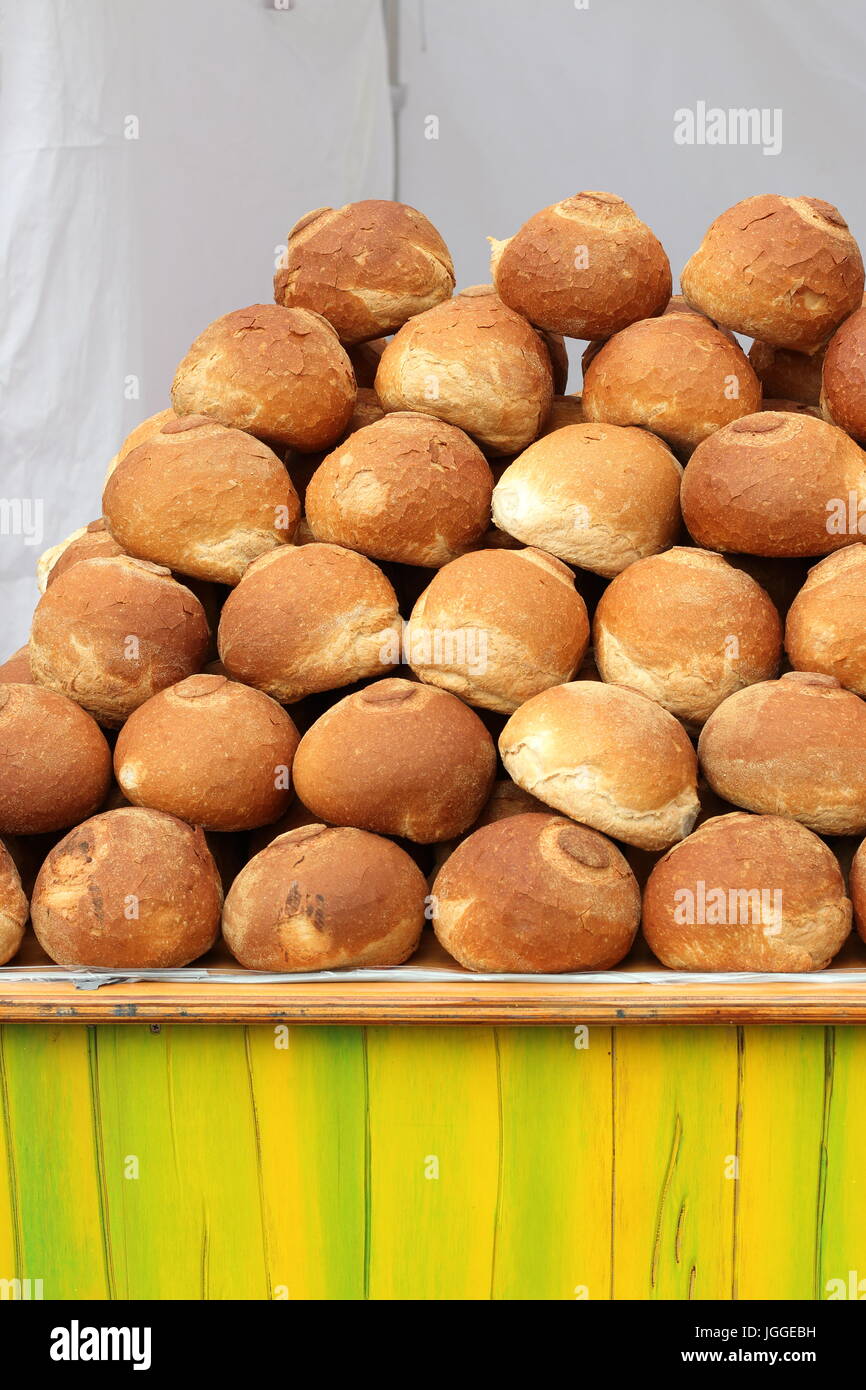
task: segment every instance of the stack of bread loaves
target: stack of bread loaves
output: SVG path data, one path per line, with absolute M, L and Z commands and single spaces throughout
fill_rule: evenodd
M 662 243 L 618 196 L 586 191 L 538 211 L 508 240 L 492 242 L 491 283 L 457 291 L 449 248 L 422 213 L 396 202 L 368 201 L 310 212 L 293 227 L 274 284 L 274 300 L 223 314 L 198 335 L 175 372 L 170 406 L 136 426 L 109 464 L 99 517 L 44 553 L 29 644 L 0 668 L 0 964 L 17 958 L 29 915 L 40 947 L 60 965 L 132 970 L 185 965 L 223 939 L 241 966 L 275 972 L 398 965 L 413 954 L 429 921 L 444 950 L 469 971 L 538 973 L 612 969 L 629 953 L 639 927 L 660 962 L 679 971 L 807 971 L 826 967 L 855 925 L 866 939 L 866 847 L 856 849 L 848 883 L 833 847 L 866 832 L 866 314 L 862 257 L 839 211 L 816 198 L 750 197 L 717 218 L 683 271 L 677 296 Z M 568 394 L 566 337 L 585 340 L 583 394 Z

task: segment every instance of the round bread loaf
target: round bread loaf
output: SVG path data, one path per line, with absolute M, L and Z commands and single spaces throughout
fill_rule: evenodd
M 130 713 L 154 693 L 198 671 L 208 656 L 209 632 L 204 610 L 190 590 L 175 581 L 168 570 L 128 556 L 81 561 L 55 580 L 40 599 L 35 612 L 29 645 L 32 672 L 39 683 L 74 699 L 106 726 L 119 727 Z
M 5 965 L 15 956 L 22 942 L 29 913 L 29 904 L 23 891 L 17 867 L 5 846 L 0 841 L 0 965 Z
M 465 432 L 435 417 L 398 411 L 352 434 L 325 459 L 309 482 L 305 503 L 307 519 L 315 538 L 357 550 L 376 559 L 429 567 L 442 566 L 479 540 L 489 526 L 493 477 L 483 454 Z
M 552 402 L 553 380 L 549 354 L 543 342 L 527 320 L 507 307 L 489 286 L 476 286 L 410 320 L 384 350 L 375 383 L 377 395 L 386 411 L 415 411 L 435 416 L 461 428 L 493 455 L 517 452 L 537 437 Z
M 540 438 L 566 426 L 585 423 L 582 402 L 582 397 L 578 394 L 565 396 L 561 395 L 555 395 L 543 427 Z
M 835 678 L 843 686 L 866 698 L 866 545 L 859 543 L 832 554 L 810 569 L 805 583 L 789 609 L 785 632 L 785 647 L 793 667 L 801 671 L 821 673 Z
M 839 211 L 829 203 L 812 198 L 765 194 L 748 198 L 728 209 L 712 223 L 700 247 L 684 267 L 681 277 L 682 291 L 692 305 L 726 327 L 770 345 L 805 352 L 819 348 L 841 321 L 861 305 L 865 271 L 858 246 Z
M 842 688 L 832 676 L 795 671 L 737 692 L 721 704 L 704 726 L 697 749 L 702 767 L 714 791 L 735 805 L 764 814 L 789 816 L 823 835 L 863 834 L 866 829 L 866 762 L 862 756 L 866 741 L 866 707 L 856 695 Z
M 330 451 L 301 454 L 294 450 L 287 450 L 285 456 L 285 465 L 292 483 L 303 505 L 309 482 Z M 373 389 L 359 388 L 352 416 L 339 442 L 341 444 L 359 430 L 384 418 L 384 412 Z M 302 543 L 296 531 L 295 543 Z M 307 525 L 304 517 L 301 522 L 301 526 Z
M 754 341 L 749 351 L 748 358 L 761 384 L 764 397 L 797 401 L 805 405 L 817 405 L 820 397 L 822 369 L 824 357 L 823 347 L 810 354 L 783 348 L 777 348 L 764 342 Z
M 648 879 L 643 902 L 643 933 L 652 951 L 670 969 L 690 971 L 758 971 L 799 972 L 820 970 L 827 966 L 850 934 L 852 909 L 835 855 L 818 837 L 794 821 L 771 815 L 734 813 L 710 819 L 658 861 Z
M 104 518 L 100 518 L 71 533 L 63 542 L 42 552 L 37 563 L 37 582 L 40 593 L 44 593 L 47 587 L 70 567 L 82 560 L 97 558 L 111 558 L 124 553 L 123 548 L 109 532 Z
M 29 646 L 25 645 L 18 650 L 4 662 L 0 664 L 0 683 L 35 684 L 30 667 Z
M 720 551 L 738 551 L 766 557 L 808 557 L 826 554 L 858 540 L 859 499 L 866 499 L 866 454 L 840 429 L 805 414 L 762 412 L 733 423 L 706 440 L 693 454 L 683 476 L 681 496 L 684 520 L 697 545 Z
M 440 235 L 424 215 L 404 203 L 385 200 L 365 200 L 338 208 L 324 207 L 305 214 L 289 232 L 286 253 L 274 279 L 274 298 L 282 306 L 312 310 L 329 320 L 343 343 L 354 344 L 396 332 L 408 319 L 451 297 L 455 282 L 451 255 Z
M 248 862 L 227 896 L 223 921 L 224 938 L 237 959 L 247 968 L 287 973 L 347 968 L 398 966 L 416 950 L 424 924 L 427 886 L 423 875 L 407 853 L 391 841 L 355 828 L 334 828 L 315 823 L 283 834 Z
M 659 241 L 625 201 L 607 192 L 585 191 L 539 211 L 513 237 L 504 241 L 491 240 L 491 265 L 495 288 L 505 303 L 541 328 L 579 339 L 605 338 L 636 321 L 662 312 L 671 294 L 671 273 L 668 259 Z
M 110 477 L 103 495 L 103 510 L 112 534 L 126 552 L 196 578 L 234 585 L 253 559 L 293 539 L 300 515 L 300 502 L 282 462 L 267 446 L 249 434 L 226 427 L 202 415 L 174 419 L 127 456 Z
M 853 904 L 854 922 L 859 936 L 866 942 L 866 841 L 860 844 L 851 861 L 849 880 L 849 890 Z
M 149 417 L 135 427 L 125 439 L 117 453 L 113 456 L 108 465 L 106 475 L 106 481 L 120 462 L 131 452 L 156 434 L 175 417 L 174 409 L 168 408 Z
M 781 655 L 781 620 L 770 598 L 750 577 L 713 552 L 676 546 L 663 554 L 636 561 L 613 580 L 602 596 L 594 617 L 593 637 L 596 662 L 605 681 L 635 689 L 655 700 L 689 726 L 701 725 L 725 698 L 744 687 L 776 676 Z
M 296 790 L 302 802 L 324 821 L 400 836 L 423 844 L 457 837 L 475 821 L 490 794 L 495 774 L 496 754 L 491 738 L 478 716 L 453 695 L 432 687 L 397 678 L 377 682 L 339 701 L 320 717 L 301 739 L 293 769 Z
M 697 763 L 690 740 L 677 720 L 652 699 L 626 688 L 584 680 L 552 688 L 526 702 L 507 722 L 498 744 L 507 772 L 525 790 L 573 819 L 642 849 L 661 850 L 689 833 L 698 814 Z
M 1 684 L 0 689 L 0 834 L 29 835 L 63 830 L 93 814 L 103 802 L 111 781 L 111 755 L 105 738 L 95 721 L 71 699 L 35 684 Z
M 299 736 L 291 719 L 277 703 L 262 692 L 215 675 L 198 674 L 154 696 L 132 714 L 119 735 L 114 754 L 115 778 L 132 804 L 153 807 L 214 831 L 248 830 L 272 822 L 285 813 L 291 801 L 290 772 Z
M 327 448 L 341 436 L 351 417 L 357 388 L 349 360 L 329 322 L 309 310 L 259 304 L 232 312 L 212 322 L 192 345 L 177 370 L 172 389 L 172 403 L 178 415 L 204 414 L 224 425 L 244 430 L 258 437 L 305 451 Z
M 674 313 L 632 324 L 603 345 L 586 368 L 582 397 L 585 420 L 644 427 L 662 438 L 685 457 L 709 435 L 733 421 L 760 408 L 761 385 L 741 348 L 705 318 L 695 314 Z
M 314 692 L 330 690 L 385 672 L 400 660 L 401 623 L 395 591 L 380 569 L 364 556 L 337 546 L 312 543 L 275 550 L 252 564 L 224 606 L 218 632 L 219 653 L 227 673 L 235 679 L 258 688 L 283 703 L 295 702 Z
M 639 558 L 662 551 L 673 543 L 680 529 L 679 490 L 683 470 L 666 445 L 645 430 L 587 423 L 563 427 L 535 442 L 504 471 L 493 492 L 493 520 L 499 528 L 526 543 L 548 551 L 563 560 L 609 578 Z
M 512 816 L 477 830 L 458 845 L 438 874 L 432 887 L 434 932 L 446 950 L 468 970 L 487 972 L 553 973 L 610 969 L 629 952 L 640 920 L 640 896 L 635 879 L 620 851 L 602 835 L 552 814 L 529 813 Z
M 61 965 L 113 969 L 173 968 L 185 965 L 211 948 L 218 934 L 223 895 L 220 878 L 201 829 L 152 809 L 125 806 L 91 818 L 66 835 L 49 853 L 37 877 L 31 904 L 32 921 L 38 940 L 51 959 Z
M 408 663 L 423 682 L 451 691 L 471 704 L 509 714 L 534 694 L 571 679 L 580 665 L 588 645 L 589 625 L 585 603 L 575 589 L 573 573 L 564 564 L 542 551 L 490 549 L 463 556 L 440 570 L 414 606 L 404 641 Z
M 866 444 L 866 307 L 861 307 L 839 327 L 827 347 L 823 365 L 820 399 L 822 407 L 829 418 L 862 444 Z

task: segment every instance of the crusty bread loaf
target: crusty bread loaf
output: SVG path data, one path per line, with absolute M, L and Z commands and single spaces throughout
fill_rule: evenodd
M 237 959 L 248 968 L 279 972 L 297 972 L 344 968 L 373 968 L 399 965 L 410 956 L 418 944 L 425 919 L 426 880 L 409 855 L 392 841 L 359 829 L 312 824 L 283 834 L 252 858 L 236 879 L 226 899 L 223 921 L 224 938 Z
M 664 964 L 675 970 L 804 972 L 824 969 L 850 934 L 852 909 L 835 855 L 818 837 L 794 821 L 771 815 L 732 814 L 710 819 L 660 859 L 649 877 L 643 900 L 643 930 L 649 946 Z
M 680 525 L 679 495 L 682 468 L 664 443 L 644 430 L 588 423 L 562 427 L 531 445 L 503 473 L 493 492 L 493 517 L 497 526 L 525 543 L 549 551 L 561 559 L 609 578 L 637 559 L 665 549 L 675 541 Z
M 0 834 L 31 835 L 63 830 L 93 814 L 104 800 L 111 779 L 111 754 L 105 738 L 93 718 L 69 698 L 35 684 L 1 684 L 0 695 Z
M 756 340 L 751 346 L 748 354 L 749 360 L 761 384 L 764 397 L 797 401 L 805 405 L 817 405 L 820 397 L 821 381 L 824 352 L 823 346 L 810 354 L 774 346 Z
M 477 542 L 489 526 L 493 477 L 482 452 L 463 431 L 435 417 L 407 412 L 395 412 L 352 434 L 325 459 L 308 484 L 305 503 L 307 519 L 316 539 L 344 546 L 380 560 L 430 567 L 442 566 Z
M 343 343 L 354 344 L 393 333 L 412 317 L 450 297 L 455 284 L 451 255 L 440 235 L 424 215 L 408 205 L 394 201 L 370 199 L 336 208 L 322 207 L 304 215 L 289 232 L 285 256 L 274 278 L 274 298 L 279 305 L 312 310 L 327 318 Z
M 383 674 L 400 659 L 400 625 L 396 594 L 381 570 L 364 556 L 337 546 L 316 543 L 273 550 L 252 564 L 223 607 L 218 636 L 220 657 L 230 677 L 258 688 L 284 703 L 296 701 L 311 693 L 338 688 L 364 678 Z
M 776 676 L 781 655 L 781 620 L 771 600 L 759 585 L 716 553 L 694 548 L 676 547 L 662 554 L 637 561 L 615 578 L 603 594 L 596 611 L 593 628 L 595 658 L 604 681 L 633 688 L 654 699 L 689 726 L 700 726 L 723 700 L 742 687 Z
M 403 837 L 423 844 L 452 839 L 473 824 L 487 800 L 495 776 L 496 760 L 494 745 L 479 717 L 455 696 L 432 687 L 397 678 L 380 681 L 342 699 L 319 718 L 301 739 L 292 770 L 299 799 L 324 821 Z
M 585 603 L 575 589 L 573 573 L 564 564 L 542 551 L 490 549 L 463 556 L 440 570 L 416 603 L 403 642 L 409 664 L 422 681 L 453 692 L 471 704 L 506 713 L 512 713 L 524 701 L 544 689 L 571 679 L 582 661 L 588 643 L 589 627 Z
M 25 645 L 0 664 L 0 683 L 35 684 L 30 665 L 29 646 Z
M 693 747 L 679 722 L 654 701 L 630 689 L 584 680 L 552 688 L 526 702 L 508 721 L 498 743 L 507 772 L 525 790 L 575 820 L 638 847 L 653 850 L 663 849 L 689 833 L 700 808 L 696 792 L 697 764 Z
M 103 510 L 112 535 L 126 553 L 166 566 L 182 574 L 229 585 L 237 584 L 252 559 L 292 540 L 300 517 L 300 501 L 281 460 L 263 442 L 240 430 L 228 428 L 201 414 L 172 420 L 124 459 L 110 477 L 103 495 Z
M 718 431 L 695 451 L 684 473 L 681 494 L 684 521 L 697 544 L 713 550 L 742 552 L 767 557 L 806 557 L 824 555 L 858 540 L 856 506 L 853 535 L 850 522 L 851 496 L 866 497 L 866 454 L 838 428 L 805 414 L 765 412 L 746 417 Z
M 20 946 L 29 914 L 29 904 L 23 891 L 19 874 L 15 863 L 4 844 L 0 840 L 0 965 L 5 965 L 15 956 Z
M 495 286 L 503 301 L 539 327 L 575 338 L 590 339 L 607 337 L 637 320 L 661 313 L 671 294 L 671 273 L 668 259 L 659 241 L 624 200 L 608 192 L 585 191 L 539 211 L 512 237 L 502 242 L 491 239 L 491 267 Z
M 866 698 L 866 544 L 858 543 L 828 556 L 809 571 L 807 579 L 789 609 L 785 632 L 785 647 L 793 667 L 801 671 L 822 673 L 836 678 L 841 685 Z
M 185 965 L 212 947 L 218 933 L 222 899 L 220 878 L 201 829 L 154 810 L 127 806 L 90 818 L 63 838 L 46 859 L 36 881 L 31 906 L 33 926 L 43 950 L 60 965 L 115 969 L 170 968 Z
M 244 430 L 262 439 L 306 451 L 327 448 L 339 438 L 349 422 L 355 402 L 356 386 L 351 364 L 330 323 L 310 310 L 259 304 L 227 314 L 211 323 L 196 339 L 177 369 L 172 389 L 172 403 L 177 415 L 205 414 L 224 425 Z
M 585 370 L 582 401 L 586 420 L 624 426 L 640 426 L 653 431 L 685 458 L 704 439 L 723 426 L 760 408 L 761 386 L 741 348 L 705 318 L 694 314 L 675 313 L 634 323 L 602 345 Z
M 866 840 L 860 844 L 851 861 L 849 877 L 849 890 L 853 905 L 854 922 L 859 936 L 866 942 L 866 847 Z
M 125 439 L 117 453 L 113 456 L 108 465 L 106 473 L 106 481 L 117 466 L 127 455 L 158 432 L 175 417 L 174 409 L 168 408 L 147 418 L 134 428 Z
M 477 830 L 457 846 L 435 879 L 432 892 L 434 932 L 446 950 L 468 969 L 476 971 L 544 973 L 607 969 L 618 963 L 631 947 L 640 917 L 640 896 L 634 876 L 614 844 L 598 833 L 553 814 L 528 813 L 511 816 Z
M 124 553 L 124 549 L 112 535 L 108 529 L 104 518 L 99 518 L 83 528 L 77 529 L 57 545 L 49 548 L 41 554 L 37 563 L 37 581 L 40 593 L 44 593 L 46 588 L 70 567 L 82 560 L 97 558 L 111 558 Z
M 72 698 L 108 727 L 119 727 L 130 713 L 154 693 L 198 671 L 208 656 L 209 630 L 202 605 L 186 587 L 176 582 L 167 569 L 128 556 L 80 561 L 50 585 L 36 607 L 29 644 L 32 672 L 39 683 Z
M 268 695 L 217 675 L 200 674 L 158 693 L 132 714 L 119 734 L 114 756 L 115 777 L 132 804 L 153 807 L 214 831 L 246 831 L 273 821 L 286 812 L 291 800 L 290 772 L 299 737 L 291 718 Z
M 713 222 L 699 248 L 681 272 L 683 294 L 694 307 L 729 328 L 776 347 L 808 352 L 820 347 L 842 320 L 860 306 L 864 287 L 864 267 L 858 247 L 838 209 L 819 199 L 766 194 L 750 197 L 728 209 Z
M 843 689 L 832 676 L 802 672 L 789 672 L 776 681 L 763 682 L 735 693 L 720 705 L 705 725 L 697 748 L 702 768 L 715 791 L 735 805 L 764 814 L 790 816 L 818 833 L 831 835 L 862 834 L 866 831 L 866 763 L 861 752 L 866 745 L 866 706 L 855 694 Z
M 550 355 L 538 334 L 523 317 L 513 311 L 487 286 L 477 286 L 409 320 L 385 349 L 376 378 L 376 391 L 386 411 L 415 411 L 433 415 L 461 428 L 493 455 L 517 452 L 538 436 L 554 395 Z
M 827 347 L 823 365 L 820 398 L 822 407 L 827 417 L 847 432 L 861 444 L 866 444 L 866 307 L 860 307 L 838 328 Z

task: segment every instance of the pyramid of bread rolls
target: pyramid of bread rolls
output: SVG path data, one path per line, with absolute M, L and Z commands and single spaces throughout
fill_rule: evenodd
M 295 224 L 274 281 L 274 301 L 231 310 L 203 328 L 178 365 L 166 407 L 134 428 L 107 466 L 98 517 L 41 556 L 30 642 L 0 668 L 0 962 L 16 962 L 29 917 L 41 948 L 61 966 L 135 970 L 186 965 L 223 940 L 242 967 L 278 972 L 397 966 L 413 956 L 427 929 L 465 969 L 492 973 L 612 970 L 629 954 L 638 931 L 663 965 L 686 971 L 822 970 L 866 919 L 866 322 L 863 260 L 841 213 L 823 200 L 771 194 L 748 198 L 718 216 L 683 270 L 677 295 L 662 242 L 619 196 L 587 190 L 536 212 L 509 239 L 492 240 L 491 283 L 457 289 L 449 248 L 425 215 L 398 202 L 368 201 L 310 212 Z M 585 340 L 583 390 L 569 394 L 566 338 Z

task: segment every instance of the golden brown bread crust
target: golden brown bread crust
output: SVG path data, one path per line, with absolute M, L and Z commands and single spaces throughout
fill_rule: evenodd
M 529 812 L 508 817 L 475 831 L 458 845 L 436 877 L 432 890 L 434 931 L 445 949 L 468 969 L 477 971 L 554 973 L 612 968 L 631 948 L 640 917 L 640 896 L 634 876 L 619 850 L 604 836 L 559 816 Z
M 69 696 L 105 725 L 118 728 L 130 713 L 154 693 L 200 670 L 208 655 L 209 633 L 204 610 L 191 591 L 173 579 L 168 570 L 129 556 L 81 561 L 52 583 L 37 605 L 30 637 L 30 657 L 33 674 L 40 684 Z
M 222 424 L 244 430 L 260 438 L 305 451 L 327 448 L 339 438 L 349 422 L 355 402 L 356 384 L 349 360 L 329 322 L 308 310 L 258 304 L 226 314 L 209 325 L 194 342 L 176 371 L 172 392 L 173 407 L 178 415 L 205 414 Z
M 149 417 L 136 426 L 125 439 L 117 453 L 113 456 L 107 467 L 106 480 L 121 461 L 132 451 L 161 430 L 163 426 L 175 418 L 175 410 L 168 408 Z
M 226 900 L 223 922 L 224 937 L 236 958 L 248 968 L 278 972 L 297 972 L 329 969 L 397 966 L 407 959 L 417 946 L 424 923 L 426 880 L 407 853 L 391 841 L 355 828 L 332 828 L 314 823 L 281 835 L 249 861 L 236 880 Z
M 309 482 L 331 450 L 302 453 L 290 449 L 285 452 L 285 464 L 293 485 L 303 503 Z M 373 389 L 359 387 L 353 412 L 349 422 L 338 443 L 342 444 L 355 432 L 384 418 L 385 414 Z M 300 525 L 307 525 L 304 517 Z M 296 532 L 295 543 L 300 543 Z
M 30 667 L 29 646 L 25 645 L 12 654 L 6 661 L 0 664 L 0 682 L 4 683 L 27 684 L 35 684 Z
M 41 554 L 37 563 L 37 583 L 41 593 L 62 574 L 73 565 L 85 559 L 110 558 L 124 553 L 123 548 L 109 532 L 104 518 L 100 518 L 71 533 L 64 541 L 48 549 Z
M 517 452 L 537 437 L 552 402 L 553 378 L 549 354 L 539 335 L 525 319 L 508 308 L 488 286 L 477 286 L 419 315 L 405 324 L 384 350 L 376 379 L 376 392 L 385 411 L 415 411 L 436 416 L 464 430 L 492 455 Z
M 353 433 L 324 460 L 308 483 L 305 502 L 307 520 L 316 539 L 354 549 L 375 559 L 435 568 L 448 562 L 479 540 L 489 526 L 493 476 L 483 454 L 463 431 L 435 417 L 407 412 L 395 412 Z
M 16 954 L 20 946 L 29 914 L 29 904 L 23 891 L 17 866 L 5 846 L 0 840 L 0 966 L 8 963 Z
M 866 842 L 862 842 L 855 853 L 851 862 L 849 877 L 849 891 L 853 904 L 854 920 L 857 931 L 861 938 L 866 942 L 866 853 L 864 849 Z
M 820 347 L 842 320 L 860 306 L 864 287 L 864 267 L 858 247 L 839 211 L 829 203 L 813 198 L 766 194 L 748 198 L 725 211 L 712 223 L 700 247 L 682 270 L 682 290 L 689 303 L 726 327 L 773 346 L 808 352 Z
M 496 757 L 492 739 L 477 715 L 453 695 L 429 686 L 394 678 L 378 682 L 341 700 L 319 718 L 301 739 L 292 773 L 300 800 L 324 821 L 403 837 L 423 844 L 455 838 L 473 823 L 487 800 L 495 775 Z
M 817 405 L 820 397 L 822 369 L 825 351 L 823 347 L 810 354 L 777 347 L 755 340 L 749 349 L 748 358 L 760 382 L 764 398 L 793 400 L 805 405 Z
M 400 620 L 395 592 L 381 570 L 366 557 L 338 546 L 314 543 L 274 550 L 252 564 L 223 607 L 218 636 L 220 657 L 230 677 L 258 688 L 285 704 L 312 693 L 337 688 L 363 678 L 383 674 L 399 659 Z
M 636 321 L 662 312 L 671 294 L 671 267 L 659 241 L 625 201 L 610 193 L 586 191 L 545 208 L 529 219 L 511 239 L 492 242 L 491 266 L 495 287 L 505 303 L 541 328 L 579 339 L 605 338 Z
M 665 444 L 645 430 L 588 423 L 563 426 L 535 442 L 504 470 L 493 492 L 493 518 L 498 528 L 526 543 L 544 549 L 564 560 L 609 578 L 634 561 L 667 548 L 675 541 L 681 524 L 679 497 L 682 468 Z
M 866 705 L 831 676 L 795 671 L 737 692 L 720 705 L 704 726 L 697 748 L 702 769 L 714 790 L 733 804 L 762 814 L 790 816 L 818 833 L 831 835 L 862 834 L 866 831 Z
M 126 797 L 134 804 L 161 810 L 214 831 L 244 831 L 275 821 L 288 810 L 291 800 L 290 772 L 299 736 L 291 719 L 277 703 L 262 692 L 215 675 L 195 675 L 154 696 L 132 714 L 119 734 L 114 755 L 115 776 Z
M 640 426 L 653 431 L 685 458 L 706 437 L 734 420 L 758 410 L 761 399 L 760 383 L 740 347 L 701 315 L 674 313 L 632 324 L 605 343 L 594 356 L 585 370 L 582 401 L 586 420 L 625 426 Z
M 94 817 L 79 825 L 51 850 L 38 875 L 31 905 L 33 927 L 44 950 L 57 964 L 97 968 L 170 968 L 185 965 L 210 949 L 218 935 L 222 898 L 220 878 L 201 829 L 154 810 L 126 806 Z
M 671 969 L 694 971 L 764 971 L 795 972 L 821 970 L 829 964 L 850 933 L 852 911 L 836 856 L 818 837 L 794 821 L 771 815 L 734 813 L 709 820 L 660 859 L 649 877 L 643 901 L 643 932 L 653 952 Z
M 355 376 L 359 393 L 365 389 L 372 390 L 381 355 L 387 343 L 387 338 L 382 337 L 371 341 L 349 346 L 346 348 Z
M 404 640 L 408 663 L 423 682 L 451 691 L 471 704 L 511 714 L 524 701 L 544 689 L 571 679 L 580 665 L 588 644 L 589 626 L 585 603 L 575 588 L 572 571 L 553 557 L 535 549 L 514 550 L 480 550 L 453 561 L 437 573 L 414 607 Z
M 840 326 L 828 344 L 823 367 L 820 400 L 826 416 L 862 444 L 866 444 L 866 307 L 861 307 Z
M 3 684 L 0 688 L 0 834 L 29 835 L 64 830 L 98 811 L 109 788 L 111 773 L 111 755 L 105 738 L 95 721 L 79 705 L 62 695 L 34 684 Z
M 805 583 L 789 609 L 785 632 L 785 648 L 793 668 L 833 676 L 845 687 L 866 698 L 866 545 L 858 543 L 835 553 L 810 569 Z
M 543 437 L 569 425 L 585 423 L 581 396 L 576 393 L 572 395 L 555 395 L 539 437 Z
M 701 725 L 724 699 L 742 687 L 776 676 L 781 655 L 782 622 L 770 598 L 755 581 L 714 552 L 678 546 L 662 554 L 637 561 L 615 578 L 602 595 L 594 616 L 593 635 L 595 658 L 604 681 L 639 689 L 690 726 Z
M 241 430 L 227 428 L 203 415 L 176 418 L 124 458 L 108 480 L 103 496 L 103 510 L 114 539 L 125 552 L 197 578 L 230 585 L 238 583 L 246 567 L 258 556 L 292 540 L 300 517 L 300 502 L 282 462 L 265 444 Z
M 850 492 L 866 497 L 866 455 L 843 431 L 809 415 L 766 411 L 737 421 L 704 441 L 694 453 L 683 475 L 681 498 L 684 520 L 697 545 L 720 551 L 738 551 L 765 557 L 810 557 L 830 553 L 859 539 L 857 533 L 834 529 L 839 508 L 847 515 Z
M 284 261 L 274 276 L 274 298 L 279 305 L 311 309 L 328 319 L 344 344 L 355 344 L 393 333 L 411 317 L 450 297 L 455 284 L 452 258 L 441 236 L 423 214 L 407 204 L 385 200 L 364 200 L 338 208 L 322 207 L 303 216 L 290 231 Z
M 583 679 L 550 689 L 526 702 L 507 722 L 498 743 L 507 772 L 525 790 L 573 819 L 640 848 L 661 850 L 688 834 L 700 809 L 696 791 L 697 763 L 691 742 L 679 722 L 658 704 L 636 691 Z

